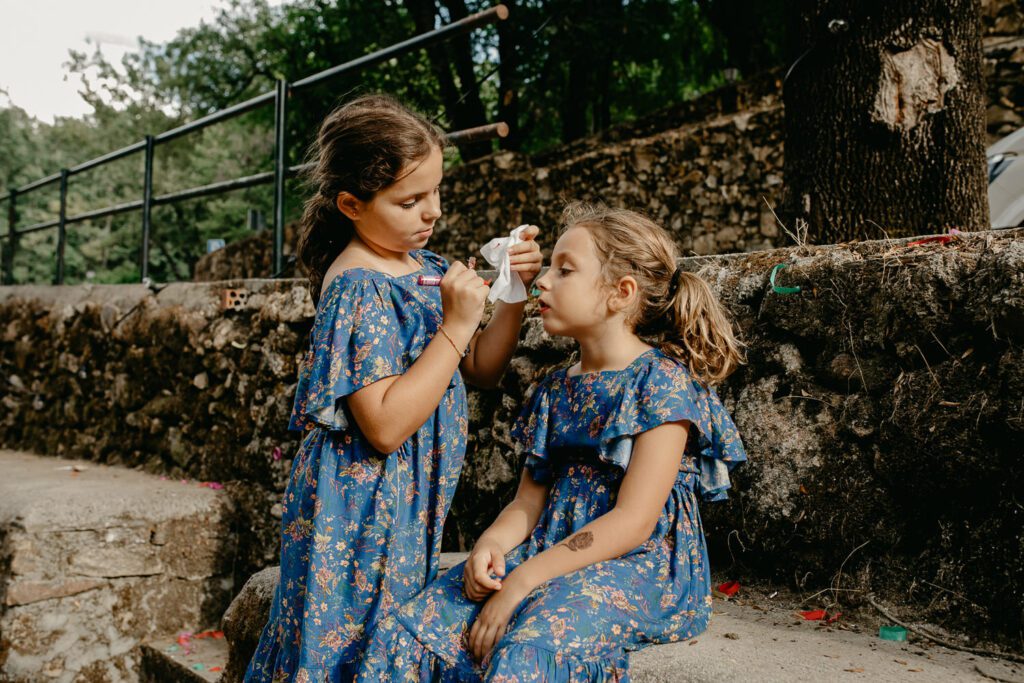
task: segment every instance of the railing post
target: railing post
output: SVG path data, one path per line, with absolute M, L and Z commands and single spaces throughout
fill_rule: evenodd
M 149 258 L 151 227 L 152 190 L 153 172 L 154 142 L 153 135 L 146 135 L 145 140 L 144 181 L 144 188 L 142 214 L 142 239 L 140 251 L 140 277 L 143 282 L 148 278 L 149 268 Z
M 9 189 L 8 223 L 8 247 L 5 254 L 4 273 L 3 284 L 14 285 L 14 266 L 15 252 L 17 245 L 17 235 L 16 231 L 17 215 L 16 203 L 17 195 L 17 191 L 13 188 Z
M 278 79 L 276 84 L 275 103 L 275 157 L 273 261 L 272 273 L 280 274 L 283 267 L 284 216 L 284 195 L 287 166 L 286 143 L 286 103 L 288 91 L 288 85 L 286 79 Z
M 58 285 L 62 285 L 64 280 L 66 234 L 66 204 L 69 174 L 67 169 L 62 169 L 60 180 L 60 199 L 58 233 L 56 274 L 55 272 L 54 284 Z

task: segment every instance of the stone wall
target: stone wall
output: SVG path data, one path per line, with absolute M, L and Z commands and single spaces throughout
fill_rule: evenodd
M 1023 465 L 1018 444 L 1024 430 L 1024 230 L 961 235 L 948 244 L 887 241 L 686 259 L 687 266 L 712 282 L 734 314 L 749 349 L 749 362 L 720 389 L 748 446 L 752 461 L 739 472 L 731 501 L 702 507 L 715 568 L 743 581 L 772 581 L 814 591 L 832 586 L 847 607 L 869 589 L 914 609 L 914 618 L 1019 640 L 1024 612 Z M 250 280 L 229 283 L 175 284 L 154 293 L 143 286 L 17 287 L 0 289 L 0 373 L 3 379 L 0 445 L 139 467 L 150 472 L 223 482 L 237 512 L 236 588 L 256 569 L 277 563 L 279 501 L 299 441 L 285 429 L 313 310 L 301 281 Z M 572 344 L 545 336 L 531 305 L 519 349 L 498 391 L 471 391 L 467 462 L 445 534 L 445 550 L 466 548 L 512 494 L 518 468 L 508 428 L 532 381 L 572 356 Z M 778 284 L 802 286 L 801 294 L 770 293 L 767 273 L 776 263 L 788 263 Z
M 1020 0 L 982 0 L 983 11 L 985 66 L 985 75 L 988 94 L 987 123 L 988 137 L 990 143 L 1010 133 L 1024 125 L 1024 3 Z
M 782 196 L 782 112 L 777 93 L 779 75 L 771 73 L 749 84 L 730 86 L 698 100 L 663 111 L 580 142 L 535 156 L 506 151 L 454 167 L 446 174 L 442 189 L 445 210 L 428 248 L 451 259 L 466 259 L 492 238 L 524 223 L 536 223 L 546 231 L 545 247 L 550 251 L 561 209 L 569 199 L 599 200 L 612 205 L 642 208 L 672 231 L 685 253 L 708 254 L 769 248 L 780 243 L 780 232 L 765 199 L 774 206 Z M 270 232 L 262 232 L 204 257 L 197 263 L 195 280 L 206 281 L 253 276 L 270 273 Z M 294 252 L 295 225 L 288 225 L 286 254 Z

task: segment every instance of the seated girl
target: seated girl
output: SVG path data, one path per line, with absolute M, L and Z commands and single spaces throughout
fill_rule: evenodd
M 665 230 L 635 212 L 576 205 L 569 208 L 547 273 L 536 281 L 543 325 L 548 334 L 573 337 L 579 344 L 580 361 L 541 380 L 514 426 L 513 437 L 526 462 L 516 496 L 478 540 L 464 565 L 453 568 L 380 622 L 366 650 L 358 677 L 364 681 L 628 681 L 628 653 L 649 645 L 693 638 L 706 628 L 711 612 L 710 574 L 696 495 L 712 500 L 725 499 L 729 470 L 746 458 L 737 430 L 712 387 L 726 377 L 743 359 L 725 311 L 705 282 L 677 266 L 677 248 Z

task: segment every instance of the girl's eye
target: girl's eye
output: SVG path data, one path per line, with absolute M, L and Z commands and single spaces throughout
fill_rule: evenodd
M 574 271 L 571 271 L 573 270 L 564 267 L 560 267 L 562 268 L 559 268 L 559 273 L 564 276 Z
M 415 207 L 417 203 L 417 200 L 413 200 L 407 203 L 400 203 L 400 207 L 404 209 L 411 209 Z

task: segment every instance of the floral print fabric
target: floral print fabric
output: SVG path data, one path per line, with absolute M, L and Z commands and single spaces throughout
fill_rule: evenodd
M 300 371 L 290 428 L 307 431 L 294 462 L 283 502 L 280 580 L 273 599 L 270 617 L 244 678 L 248 682 L 351 681 L 367 638 L 377 620 L 394 606 L 410 599 L 437 575 L 443 525 L 464 457 L 467 428 L 465 387 L 457 371 L 433 415 L 395 452 L 383 455 L 371 446 L 354 421 L 344 399 L 353 392 L 383 378 L 406 372 L 435 334 L 442 318 L 440 288 L 417 286 L 418 275 L 442 275 L 448 268 L 443 258 L 424 250 L 411 253 L 423 266 L 418 272 L 396 278 L 363 268 L 348 269 L 330 283 L 321 298 L 310 337 L 310 349 Z
M 380 622 L 365 653 L 358 681 L 489 681 L 501 683 L 629 680 L 628 653 L 648 645 L 688 639 L 704 631 L 711 613 L 710 575 L 695 494 L 719 500 L 728 488 L 728 470 L 747 458 L 734 424 L 714 392 L 694 381 L 684 365 L 652 348 L 623 370 L 568 376 L 564 369 L 552 373 L 537 387 L 512 432 L 531 475 L 551 485 L 546 508 L 529 539 L 506 556 L 506 571 L 559 542 L 614 507 L 636 435 L 667 422 L 688 420 L 693 427 L 677 478 L 651 538 L 624 556 L 591 565 L 553 580 L 534 590 L 515 611 L 505 633 L 486 662 L 476 663 L 467 651 L 465 637 L 484 604 L 471 601 L 462 594 L 463 564 L 455 567 Z

